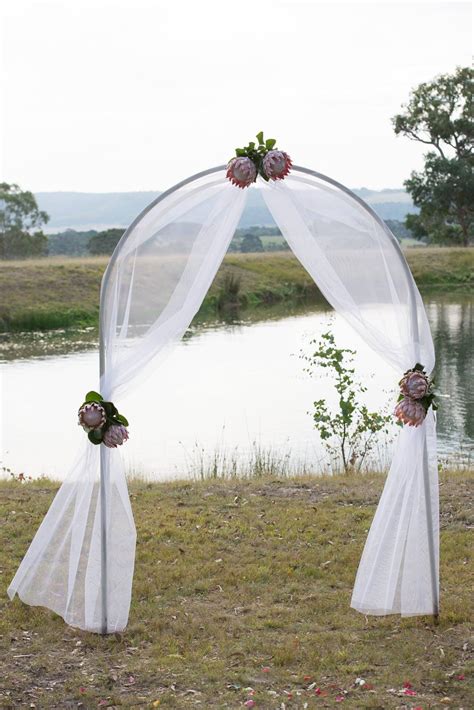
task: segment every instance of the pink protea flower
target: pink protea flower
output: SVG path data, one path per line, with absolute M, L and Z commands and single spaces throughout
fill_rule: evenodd
M 123 444 L 129 437 L 128 431 L 125 426 L 121 425 L 111 425 L 104 433 L 102 441 L 108 448 L 115 448 L 118 446 Z
M 397 418 L 405 424 L 416 427 L 422 424 L 426 415 L 426 411 L 422 404 L 418 401 L 409 397 L 404 397 L 395 407 L 394 413 Z
M 272 150 L 267 153 L 263 159 L 263 168 L 268 178 L 275 180 L 284 179 L 289 172 L 292 166 L 292 162 L 290 156 L 285 152 L 276 150 Z
M 78 413 L 79 419 L 78 424 L 87 432 L 100 428 L 106 423 L 106 416 L 104 408 L 99 404 L 95 402 L 91 402 L 84 405 L 80 408 Z
M 428 393 L 430 384 L 427 375 L 423 372 L 415 370 L 414 371 L 410 371 L 405 374 L 399 384 L 402 394 L 413 399 L 421 399 Z
M 251 183 L 255 182 L 257 174 L 257 170 L 253 161 L 247 157 L 235 157 L 228 163 L 226 176 L 232 183 L 242 189 L 249 186 Z

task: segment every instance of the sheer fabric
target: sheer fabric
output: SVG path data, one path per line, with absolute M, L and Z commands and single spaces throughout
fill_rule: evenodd
M 378 354 L 394 367 L 399 376 L 420 361 L 430 373 L 435 363 L 433 343 L 423 302 L 399 247 L 389 230 L 366 206 L 338 186 L 295 170 L 281 183 L 270 183 L 263 192 L 266 203 L 292 250 L 310 274 L 330 304 Z M 405 426 L 400 434 L 385 486 L 365 547 L 357 575 L 351 603 L 354 608 L 366 614 L 400 613 L 404 615 L 431 614 L 438 611 L 439 526 L 435 420 L 431 409 L 423 425 L 415 429 Z
M 236 188 L 225 179 L 225 168 L 216 168 L 184 182 L 161 196 L 130 226 L 114 253 L 101 288 L 101 331 L 103 346 L 100 392 L 119 406 L 121 398 L 165 356 L 184 333 L 199 308 L 225 254 L 243 212 L 248 191 Z M 430 371 L 435 363 L 433 345 L 422 301 L 393 236 L 367 207 L 336 183 L 298 167 L 282 183 L 262 184 L 264 200 L 292 249 L 332 305 L 377 352 L 401 374 L 419 360 Z M 105 503 L 107 554 L 107 632 L 122 631 L 127 623 L 131 596 L 136 534 L 120 452 L 92 445 L 86 439 L 76 462 L 56 496 L 7 592 L 30 604 L 46 606 L 59 614 L 70 624 L 96 633 L 102 631 L 101 508 Z M 352 606 L 365 613 L 380 614 L 398 612 L 404 614 L 431 613 L 437 609 L 438 542 L 436 440 L 433 414 L 416 430 L 403 429 L 377 512 L 364 550 L 355 585 Z M 102 501 L 99 482 L 101 455 L 105 495 Z
M 130 227 L 111 260 L 101 296 L 101 326 L 104 349 L 103 373 L 100 380 L 100 390 L 105 399 L 119 403 L 121 398 L 180 339 L 198 310 L 224 256 L 244 209 L 247 193 L 232 187 L 221 170 L 194 180 L 165 195 Z M 11 599 L 16 593 L 28 604 L 45 606 L 60 614 L 68 624 L 90 631 L 102 632 L 100 448 L 103 450 L 106 488 L 107 590 L 107 633 L 123 630 L 127 623 L 130 604 L 134 564 L 136 534 L 120 452 L 90 444 L 86 439 L 76 462 L 58 492 L 8 590 Z M 93 383 L 84 383 L 85 390 L 93 388 Z M 159 392 L 153 394 L 159 407 Z

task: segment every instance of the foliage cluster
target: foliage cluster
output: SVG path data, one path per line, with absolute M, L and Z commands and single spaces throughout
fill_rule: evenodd
M 42 256 L 47 254 L 47 239 L 41 229 L 49 219 L 47 213 L 39 210 L 35 197 L 31 192 L 21 190 L 18 185 L 2 182 L 0 186 L 0 259 L 15 259 L 27 256 Z
M 424 170 L 414 171 L 404 185 L 412 197 L 415 206 L 420 208 L 420 213 L 407 215 L 406 225 L 417 238 L 426 237 L 430 242 L 467 246 L 474 238 L 474 159 L 473 152 L 474 130 L 473 110 L 474 102 L 474 70 L 469 67 L 460 68 L 452 74 L 441 75 L 432 81 L 420 84 L 411 94 L 408 104 L 392 119 L 395 133 L 433 148 L 425 156 Z
M 251 142 L 246 146 L 242 148 L 236 148 L 235 153 L 236 157 L 245 157 L 251 159 L 255 166 L 258 173 L 267 183 L 269 179 L 265 171 L 263 160 L 268 152 L 276 149 L 276 139 L 271 138 L 264 140 L 263 132 L 261 130 L 256 136 L 258 143 Z
M 99 405 L 105 410 L 106 422 L 104 425 L 98 428 L 88 431 L 88 438 L 91 443 L 98 446 L 102 441 L 105 433 L 107 429 L 114 425 L 122 425 L 128 428 L 129 424 L 125 416 L 119 413 L 117 408 L 111 401 L 105 401 L 101 394 L 94 391 L 89 391 L 86 395 L 83 403 L 80 408 L 81 408 L 88 404 L 94 403 Z
M 110 229 L 97 233 L 89 240 L 88 245 L 89 253 L 93 255 L 111 255 L 115 249 L 124 232 L 124 228 L 110 228 Z
M 48 241 L 48 256 L 55 256 L 59 255 L 70 256 L 85 256 L 89 254 L 89 243 L 92 237 L 98 234 L 97 230 L 78 231 L 73 229 L 67 229 L 62 232 L 59 232 L 47 235 Z
M 334 464 L 341 460 L 345 472 L 360 471 L 376 442 L 376 436 L 380 433 L 390 434 L 393 423 L 393 416 L 384 412 L 371 412 L 360 398 L 368 389 L 355 377 L 355 370 L 352 365 L 355 352 L 350 349 L 337 347 L 333 334 L 328 332 L 321 334 L 320 339 L 311 341 L 317 347 L 311 355 L 301 355 L 307 363 L 305 371 L 313 377 L 321 373 L 321 369 L 327 371 L 325 376 L 332 379 L 337 396 L 337 406 L 333 408 L 326 398 L 314 401 L 314 411 L 312 415 L 315 426 Z

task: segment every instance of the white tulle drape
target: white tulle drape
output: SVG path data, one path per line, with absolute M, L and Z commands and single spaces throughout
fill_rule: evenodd
M 114 401 L 120 410 L 120 399 L 165 356 L 182 336 L 200 306 L 224 256 L 242 214 L 248 192 L 234 187 L 225 178 L 225 169 L 216 169 L 181 184 L 164 195 L 133 223 L 111 259 L 101 293 L 101 328 L 104 347 L 100 390 L 105 399 Z M 341 313 L 370 346 L 396 368 L 399 375 L 419 361 L 430 371 L 434 364 L 433 346 L 423 304 L 409 271 L 389 231 L 357 199 L 338 186 L 297 168 L 280 184 L 262 185 L 263 198 L 292 249 L 336 310 Z M 105 505 L 107 553 L 107 633 L 123 630 L 127 623 L 131 596 L 136 534 L 120 452 L 94 446 L 85 439 L 77 460 L 57 494 L 8 590 L 11 598 L 17 593 L 24 602 L 51 608 L 73 626 L 96 632 L 103 631 L 101 506 Z M 431 413 L 421 428 L 414 430 L 404 427 L 356 578 L 352 607 L 369 614 L 419 614 L 437 611 L 438 517 L 435 419 Z M 105 497 L 100 498 L 100 455 L 105 482 Z M 149 393 L 159 407 L 159 393 Z M 84 383 L 84 390 L 95 388 L 93 383 Z
M 337 186 L 296 170 L 281 183 L 271 184 L 263 191 L 264 199 L 292 250 L 313 278 L 328 301 L 375 351 L 396 369 L 400 375 L 420 361 L 430 373 L 435 365 L 434 349 L 426 313 L 417 287 L 395 240 L 386 227 L 365 206 Z M 434 416 L 431 409 L 423 425 L 415 429 L 405 426 L 400 433 L 387 481 L 369 533 L 357 575 L 351 605 L 366 614 L 400 613 L 404 615 L 430 614 L 438 612 L 438 479 L 436 455 L 436 434 Z
M 163 357 L 182 336 L 199 308 L 224 256 L 244 209 L 247 193 L 232 187 L 222 171 L 193 181 L 166 195 L 131 227 L 111 261 L 101 300 L 101 325 L 105 354 L 99 390 L 105 399 L 120 404 L 120 398 Z M 62 485 L 29 548 L 8 590 L 11 599 L 16 593 L 25 603 L 48 607 L 63 617 L 68 624 L 93 632 L 103 632 L 101 581 L 101 523 L 100 448 L 102 452 L 106 484 L 107 596 L 107 633 L 124 630 L 128 620 L 134 567 L 136 533 L 120 451 L 92 445 L 86 438 L 76 462 Z M 94 383 L 84 383 L 84 390 L 95 389 Z M 152 393 L 156 400 L 159 407 L 159 393 Z

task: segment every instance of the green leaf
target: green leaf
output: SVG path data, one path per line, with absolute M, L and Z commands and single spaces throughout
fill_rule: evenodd
M 88 437 L 90 442 L 93 444 L 97 445 L 101 443 L 103 437 L 103 433 L 102 430 L 98 429 L 97 430 L 93 430 L 88 433 Z
M 255 144 L 254 142 L 250 142 L 248 146 L 248 150 L 254 150 L 255 148 Z
M 117 414 L 116 417 L 117 420 L 125 426 L 128 427 L 129 425 L 129 423 L 125 416 L 120 414 Z
M 263 130 L 256 135 L 258 141 L 260 145 L 262 145 L 264 144 L 263 135 Z
M 112 402 L 106 402 L 102 401 L 102 405 L 105 411 L 107 416 L 112 416 L 112 417 L 118 414 L 118 410 Z
M 94 391 L 90 391 L 86 394 L 85 398 L 85 402 L 101 402 L 103 401 L 103 397 L 98 393 Z
M 246 153 L 245 149 L 239 148 L 237 148 L 235 152 L 236 152 L 236 156 L 241 157 L 245 156 L 246 154 Z
M 276 143 L 276 139 L 268 139 L 265 141 L 265 145 L 267 149 L 268 150 L 272 150 Z

